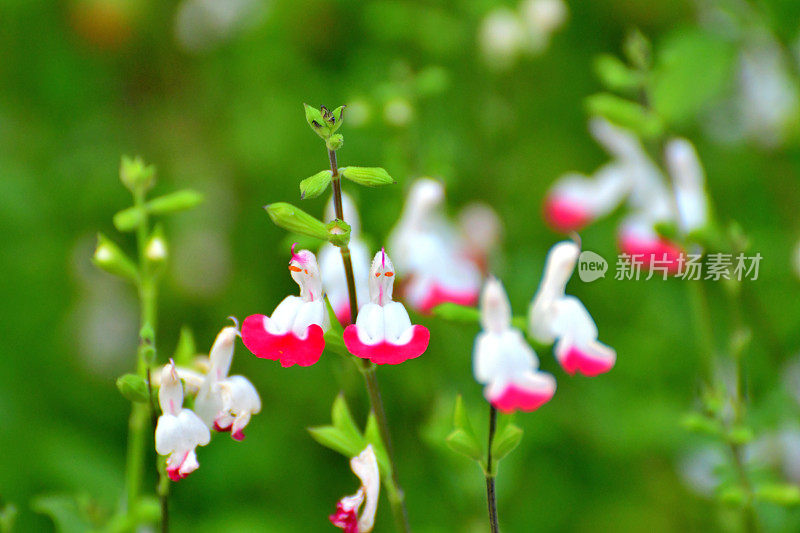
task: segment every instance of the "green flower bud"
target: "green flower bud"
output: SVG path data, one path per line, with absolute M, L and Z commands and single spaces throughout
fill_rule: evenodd
M 329 137 L 326 141 L 326 147 L 330 150 L 334 151 L 338 150 L 342 146 L 344 142 L 342 134 L 334 134 Z
M 340 247 L 348 245 L 350 236 L 351 228 L 346 222 L 336 219 L 326 225 L 328 233 L 328 240 L 333 244 Z
M 330 170 L 324 170 L 301 181 L 299 186 L 301 194 L 301 199 L 307 199 L 317 197 L 324 193 L 331 181 L 332 173 Z
M 372 187 L 387 185 L 396 183 L 384 168 L 377 167 L 344 167 L 339 170 L 344 177 L 361 185 Z
M 644 81 L 643 76 L 638 72 L 631 69 L 615 56 L 607 54 L 603 54 L 595 58 L 594 63 L 594 68 L 596 73 L 602 82 L 608 89 L 620 91 L 632 91 L 641 87 Z
M 144 256 L 153 266 L 160 267 L 164 265 L 168 256 L 168 249 L 162 226 L 158 224 L 145 245 Z
M 152 187 L 155 182 L 155 167 L 151 165 L 145 165 L 144 161 L 138 156 L 132 159 L 124 155 L 121 160 L 120 169 L 120 180 L 129 190 L 133 191 L 141 189 L 146 191 Z
M 139 207 L 131 207 L 116 213 L 113 217 L 113 224 L 120 232 L 130 232 L 135 230 L 144 220 L 146 215 L 146 211 Z
M 92 261 L 96 266 L 112 274 L 134 281 L 138 278 L 138 271 L 135 265 L 119 247 L 112 241 L 102 234 L 98 234 L 98 243 Z
M 116 385 L 122 395 L 127 399 L 132 402 L 146 403 L 149 398 L 148 388 L 145 379 L 137 375 L 131 374 L 125 374 L 116 380 Z
M 332 126 L 331 133 L 335 133 L 341 126 L 343 122 L 343 118 L 344 110 L 347 107 L 343 105 L 338 107 L 332 112 L 333 122 Z
M 625 40 L 623 47 L 625 55 L 630 63 L 636 68 L 640 70 L 648 70 L 651 64 L 652 50 L 652 45 L 645 35 L 638 29 L 633 29 L 628 35 Z
M 193 208 L 203 202 L 203 195 L 196 191 L 189 189 L 184 189 L 148 201 L 145 206 L 148 212 L 155 215 L 166 214 Z

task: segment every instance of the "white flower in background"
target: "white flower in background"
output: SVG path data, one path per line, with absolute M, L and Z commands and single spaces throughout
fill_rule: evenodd
M 503 232 L 502 222 L 496 212 L 487 204 L 475 202 L 466 206 L 460 211 L 458 219 L 461 238 L 464 243 L 465 255 L 485 273 L 489 271 L 489 261 L 490 257 L 500 244 Z
M 565 294 L 566 285 L 573 272 L 580 254 L 579 246 L 571 241 L 563 241 L 552 247 L 547 256 L 543 278 L 530 306 L 529 313 L 529 334 L 536 340 L 545 344 L 555 343 L 555 357 L 567 373 L 572 374 L 578 372 L 587 376 L 595 376 L 609 371 L 614 366 L 616 359 L 616 352 L 608 346 L 598 341 L 598 331 L 594 321 L 580 300 L 573 296 Z
M 565 24 L 568 16 L 567 5 L 561 0 L 526 0 L 520 4 L 517 12 L 504 7 L 494 9 L 484 17 L 479 32 L 479 46 L 486 62 L 489 66 L 501 70 L 511 67 L 523 53 L 534 55 L 543 53 L 549 45 L 552 35 Z
M 457 230 L 443 215 L 444 188 L 441 182 L 428 178 L 421 178 L 413 183 L 407 197 L 400 219 L 389 235 L 388 251 L 396 260 L 398 269 L 408 276 L 402 294 L 411 307 L 422 312 L 428 312 L 439 303 L 450 302 L 472 306 L 477 300 L 481 282 L 480 268 L 467 256 L 466 247 Z
M 550 226 L 557 231 L 565 233 L 578 230 L 613 211 L 624 201 L 630 213 L 621 221 L 618 232 L 618 243 L 621 251 L 637 259 L 645 269 L 656 262 L 673 274 L 680 271 L 682 250 L 677 244 L 659 235 L 655 228 L 660 223 L 675 223 L 685 232 L 698 230 L 709 222 L 709 203 L 705 188 L 705 176 L 697 154 L 692 145 L 686 139 L 675 139 L 668 142 L 665 154 L 673 184 L 673 191 L 668 185 L 667 178 L 649 157 L 635 134 L 596 117 L 590 123 L 590 132 L 614 159 L 589 177 L 574 173 L 565 174 L 552 185 L 544 203 L 544 216 Z
M 510 67 L 516 60 L 525 41 L 525 29 L 521 21 L 515 12 L 506 8 L 497 8 L 489 13 L 483 20 L 479 32 L 479 43 L 481 51 L 487 64 L 495 68 L 502 69 Z
M 351 323 L 351 316 L 347 283 L 343 262 L 340 249 L 331 243 L 326 243 L 320 248 L 318 256 L 323 288 L 338 319 L 344 326 Z M 369 301 L 369 290 L 368 285 L 370 258 L 369 250 L 361 238 L 360 221 L 355 204 L 349 196 L 342 193 L 342 207 L 345 220 L 350 226 L 351 230 L 349 246 L 352 261 L 357 300 L 360 308 Z M 325 221 L 329 222 L 335 220 L 335 213 L 332 198 L 325 210 Z M 347 111 L 349 120 L 350 107 Z
M 414 116 L 414 109 L 408 99 L 400 97 L 396 97 L 387 101 L 384 106 L 384 119 L 388 125 L 399 127 L 403 127 L 408 125 Z
M 183 0 L 177 7 L 174 29 L 177 42 L 187 52 L 199 52 L 212 48 L 220 43 L 232 38 L 238 33 L 246 28 L 255 26 L 262 19 L 265 12 L 267 3 L 262 0 Z
M 539 408 L 553 397 L 556 389 L 555 379 L 549 374 L 538 371 L 538 359 L 534 351 L 526 342 L 522 334 L 518 329 L 511 327 L 511 309 L 509 301 L 501 283 L 494 276 L 485 281 L 480 304 L 482 331 L 476 338 L 473 359 L 473 368 L 475 379 L 485 386 L 484 395 L 489 402 L 500 411 L 508 413 L 518 410 L 531 411 Z
M 566 4 L 561 0 L 527 0 L 521 4 L 520 8 L 527 33 L 527 48 L 534 53 L 541 52 L 547 48 L 552 34 L 564 25 L 568 17 L 568 10 Z
M 200 418 L 191 410 L 183 408 L 183 388 L 173 362 L 163 368 L 159 392 L 159 403 L 163 414 L 158 419 L 155 434 L 155 447 L 158 454 L 167 456 L 167 473 L 174 482 L 183 479 L 199 467 L 195 451 L 195 447 L 207 445 L 210 440 L 210 431 Z
M 336 512 L 328 517 L 333 525 L 344 530 L 345 533 L 369 533 L 373 527 L 379 498 L 380 486 L 380 475 L 376 457 L 373 450 L 372 445 L 368 445 L 358 456 L 352 458 L 350 462 L 351 469 L 361 481 L 361 485 L 355 494 L 343 497 L 337 504 Z M 364 509 L 358 514 L 363 503 Z
M 221 432 L 230 432 L 233 439 L 240 441 L 245 437 L 243 431 L 249 422 L 252 415 L 260 412 L 261 408 L 260 398 L 253 384 L 242 375 L 228 376 L 233 358 L 235 340 L 239 333 L 236 327 L 230 326 L 220 331 L 211 349 L 209 357 L 209 368 L 199 388 L 195 402 L 195 409 L 198 415 L 208 427 Z
M 709 212 L 708 197 L 705 187 L 705 175 L 697 154 L 693 146 L 688 140 L 679 138 L 668 142 L 665 149 L 665 157 L 668 170 L 671 175 L 677 211 L 677 220 L 679 228 L 684 235 L 707 226 L 709 220 Z

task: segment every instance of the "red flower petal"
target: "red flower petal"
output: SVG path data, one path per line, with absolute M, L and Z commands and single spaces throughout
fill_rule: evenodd
M 453 291 L 434 284 L 431 290 L 419 307 L 418 311 L 425 314 L 429 313 L 436 306 L 443 303 L 453 303 L 466 306 L 472 306 L 477 303 L 479 294 L 479 288 L 473 291 Z
M 620 250 L 625 253 L 635 257 L 636 262 L 641 263 L 641 268 L 647 270 L 652 266 L 661 267 L 665 267 L 668 273 L 673 274 L 677 274 L 681 268 L 681 258 L 683 251 L 678 245 L 666 239 L 662 238 L 647 239 L 631 235 L 623 235 L 619 241 Z
M 593 220 L 590 212 L 579 205 L 566 199 L 555 196 L 548 196 L 545 200 L 543 208 L 544 217 L 549 226 L 556 231 L 563 233 L 567 233 L 580 230 Z
M 329 519 L 333 525 L 344 530 L 344 533 L 359 533 L 358 528 L 358 518 L 355 509 L 345 510 L 340 501 L 337 505 L 336 513 L 329 516 Z
M 564 370 L 569 374 L 573 375 L 578 372 L 586 376 L 592 377 L 610 371 L 616 362 L 600 358 L 594 357 L 590 354 L 572 346 L 559 361 Z
M 279 360 L 283 367 L 287 367 L 297 364 L 301 366 L 309 366 L 314 364 L 319 360 L 325 345 L 322 328 L 316 324 L 312 324 L 306 329 L 306 339 L 300 339 L 292 331 L 282 335 L 275 335 L 267 331 L 264 327 L 264 321 L 265 315 L 251 315 L 244 320 L 241 331 L 244 344 L 257 357 L 273 360 Z
M 351 325 L 344 329 L 344 342 L 349 352 L 359 357 L 370 360 L 376 364 L 398 364 L 421 355 L 427 348 L 430 336 L 430 332 L 426 327 L 414 324 L 412 338 L 405 344 L 400 345 L 390 343 L 385 340 L 373 345 L 362 343 L 358 336 L 356 325 Z
M 549 401 L 554 396 L 554 390 L 549 389 L 537 390 L 528 390 L 511 384 L 497 397 L 491 400 L 492 405 L 502 412 L 507 414 L 519 410 L 527 412 L 534 411 Z

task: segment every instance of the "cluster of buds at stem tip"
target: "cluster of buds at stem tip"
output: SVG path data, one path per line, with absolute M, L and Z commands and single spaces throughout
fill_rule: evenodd
M 372 445 L 368 445 L 359 455 L 352 458 L 350 462 L 352 470 L 361 481 L 361 485 L 355 494 L 343 497 L 337 504 L 336 512 L 328 517 L 333 525 L 344 530 L 344 533 L 368 533 L 373 530 L 375 514 L 377 510 L 380 488 L 380 475 L 377 460 Z
M 342 135 L 336 133 L 343 123 L 345 105 L 330 111 L 324 105 L 317 109 L 304 103 L 305 114 L 307 122 L 314 132 L 318 134 L 325 142 L 329 150 L 337 150 L 343 145 L 343 139 Z
M 156 168 L 152 165 L 146 165 L 142 158 L 138 156 L 134 158 L 123 156 L 121 160 L 119 176 L 123 185 L 131 191 L 148 191 L 155 183 Z

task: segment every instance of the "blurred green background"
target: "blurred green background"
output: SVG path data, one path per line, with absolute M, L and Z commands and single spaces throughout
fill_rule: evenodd
M 141 0 L 5 0 L 0 7 L 0 260 L 4 351 L 0 364 L 0 496 L 19 507 L 18 531 L 47 531 L 52 522 L 31 510 L 30 499 L 43 494 L 83 494 L 112 509 L 121 500 L 128 403 L 114 387 L 115 378 L 134 367 L 138 313 L 134 291 L 89 263 L 98 230 L 133 250 L 133 241 L 115 232 L 110 217 L 130 202 L 117 176 L 121 154 L 138 155 L 159 167 L 156 194 L 190 186 L 206 194 L 204 206 L 165 220 L 172 256 L 159 308 L 159 356 L 172 354 L 182 324 L 194 329 L 200 350 L 207 350 L 227 316 L 268 312 L 295 287 L 286 272 L 285 234 L 270 223 L 260 206 L 275 201 L 299 202 L 297 182 L 327 166 L 325 150 L 304 121 L 301 104 L 350 105 L 340 163 L 384 167 L 400 182 L 396 187 L 358 191 L 363 228 L 374 243 L 381 242 L 400 213 L 404 187 L 418 175 L 444 178 L 452 210 L 476 198 L 492 204 L 506 225 L 502 255 L 495 265 L 521 315 L 539 282 L 545 253 L 560 237 L 545 227 L 539 209 L 548 185 L 569 169 L 590 172 L 608 159 L 587 133 L 583 98 L 602 90 L 592 67 L 598 53 L 619 54 L 628 29 L 638 26 L 658 46 L 682 31 L 711 31 L 698 3 L 637 0 L 569 1 L 569 18 L 546 48 L 501 65 L 483 60 L 480 41 L 482 20 L 502 3 L 491 0 L 392 0 L 184 2 Z M 685 281 L 622 281 L 609 277 L 589 285 L 573 281 L 568 289 L 583 300 L 599 325 L 601 339 L 619 352 L 614 371 L 598 379 L 568 378 L 547 351 L 539 352 L 543 367 L 559 379 L 558 393 L 546 408 L 514 419 L 526 431 L 522 446 L 500 465 L 498 485 L 500 519 L 505 531 L 699 531 L 736 527 L 728 511 L 690 491 L 680 477 L 681 458 L 703 441 L 682 429 L 680 419 L 696 402 L 701 370 Z M 312 441 L 304 428 L 329 422 L 330 402 L 343 390 L 361 420 L 368 403 L 357 371 L 339 356 L 326 354 L 314 367 L 285 369 L 252 356 L 239 344 L 233 370 L 251 377 L 265 406 L 251 423 L 243 444 L 221 437 L 198 451 L 201 469 L 172 488 L 174 531 L 329 531 L 328 515 L 342 495 L 354 492 L 357 483 L 344 458 Z M 711 195 L 721 221 L 738 220 L 763 258 L 759 280 L 746 286 L 746 314 L 755 327 L 746 365 L 755 427 L 768 430 L 797 417 L 797 407 L 782 386 L 782 371 L 800 346 L 800 286 L 791 269 L 791 252 L 800 232 L 800 150 L 792 132 L 767 146 L 748 138 L 721 141 L 704 127 L 708 116 L 698 110 L 673 128 L 694 141 L 707 171 Z M 477 427 L 484 428 L 487 409 L 471 370 L 472 341 L 478 328 L 419 317 L 432 331 L 431 347 L 422 358 L 379 372 L 414 531 L 484 531 L 486 526 L 483 478 L 479 468 L 445 448 L 455 394 L 462 394 Z M 761 23 L 781 44 L 792 43 L 800 27 L 800 10 L 793 0 L 756 1 Z M 582 232 L 584 247 L 613 258 L 616 221 L 613 216 Z M 798 512 L 764 508 L 761 519 L 771 531 L 797 531 Z M 726 338 L 726 301 L 719 287 L 710 288 L 720 343 Z M 389 506 L 381 501 L 376 531 L 392 530 Z M 734 90 L 737 74 L 730 71 L 721 84 L 719 99 Z M 307 211 L 321 215 L 325 198 L 304 202 Z M 740 44 L 722 20 L 719 31 L 734 48 Z

